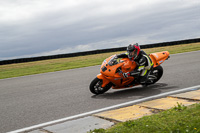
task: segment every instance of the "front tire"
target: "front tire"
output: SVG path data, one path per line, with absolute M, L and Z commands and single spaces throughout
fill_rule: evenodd
M 96 95 L 105 93 L 107 91 L 112 87 L 112 84 L 110 83 L 105 86 L 106 87 L 101 87 L 103 83 L 104 82 L 100 79 L 97 78 L 97 77 L 91 82 L 90 87 L 90 91 L 94 94 Z

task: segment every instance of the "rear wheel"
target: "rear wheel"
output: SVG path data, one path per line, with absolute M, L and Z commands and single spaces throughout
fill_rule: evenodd
M 104 82 L 100 79 L 98 79 L 97 77 L 91 82 L 90 87 L 90 91 L 94 94 L 99 95 L 97 94 L 102 94 L 109 90 L 112 86 L 112 84 L 110 83 L 105 86 L 106 87 L 101 87 L 103 83 Z
M 158 66 L 152 69 L 148 77 L 148 82 L 145 84 L 148 85 L 153 84 L 157 82 L 162 76 L 163 74 L 163 70 L 162 66 L 158 65 L 160 66 Z

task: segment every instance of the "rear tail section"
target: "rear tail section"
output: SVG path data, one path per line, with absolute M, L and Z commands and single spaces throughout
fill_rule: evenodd
M 161 52 L 153 53 L 149 55 L 154 64 L 154 67 L 156 67 L 161 64 L 167 59 L 170 57 L 169 54 L 169 52 L 168 51 L 165 51 Z

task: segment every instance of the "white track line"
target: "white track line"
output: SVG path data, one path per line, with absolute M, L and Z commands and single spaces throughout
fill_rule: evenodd
M 7 133 L 20 133 L 34 130 L 44 127 L 60 123 L 65 122 L 69 120 L 76 119 L 82 117 L 83 117 L 97 113 L 104 111 L 110 110 L 113 109 L 122 107 L 126 106 L 131 105 L 142 102 L 149 100 L 155 99 L 161 97 L 167 96 L 172 94 L 184 92 L 186 91 L 190 91 L 196 89 L 200 89 L 200 85 L 195 86 L 191 87 L 178 90 L 173 91 L 160 94 L 144 98 L 120 104 L 119 104 L 112 106 L 96 110 L 80 114 L 64 118 L 48 122 L 37 125 L 36 125 L 29 127 L 13 131 Z

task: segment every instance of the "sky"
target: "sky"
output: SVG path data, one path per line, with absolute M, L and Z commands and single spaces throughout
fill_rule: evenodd
M 42 56 L 48 55 L 52 55 L 85 51 L 100 49 L 112 48 L 128 46 L 131 43 L 148 44 L 196 38 L 200 38 L 200 0 L 0 0 L 0 60 Z

